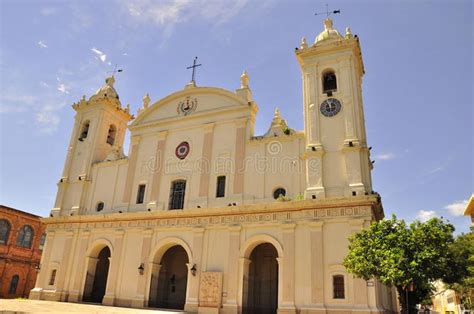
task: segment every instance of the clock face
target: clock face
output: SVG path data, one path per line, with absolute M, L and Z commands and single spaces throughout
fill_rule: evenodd
M 329 98 L 322 102 L 320 106 L 320 110 L 323 115 L 327 117 L 332 117 L 339 113 L 342 107 L 340 101 L 334 98 Z

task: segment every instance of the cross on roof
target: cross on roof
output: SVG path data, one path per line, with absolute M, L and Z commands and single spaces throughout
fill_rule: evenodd
M 109 71 L 106 73 L 112 73 L 112 76 L 116 75 L 115 74 L 115 73 L 119 73 L 123 71 L 122 69 L 117 69 L 118 65 L 119 64 L 116 64 L 113 71 Z
M 193 65 L 188 67 L 187 68 L 187 69 L 191 69 L 192 67 L 192 77 L 191 82 L 195 82 L 195 73 L 196 67 L 203 65 L 201 64 L 196 64 L 197 62 L 198 57 L 195 57 L 193 61 Z
M 342 11 L 338 10 L 329 11 L 328 4 L 326 4 L 326 12 L 322 12 L 316 13 L 314 14 L 316 15 L 326 14 L 327 19 L 331 14 L 340 14 L 341 12 Z

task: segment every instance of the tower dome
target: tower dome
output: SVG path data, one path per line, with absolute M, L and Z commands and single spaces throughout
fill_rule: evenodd
M 324 25 L 325 29 L 320 33 L 316 36 L 314 44 L 317 44 L 325 40 L 332 39 L 341 39 L 343 38 L 340 34 L 336 29 L 333 29 L 333 22 L 331 19 L 327 18 L 324 21 Z

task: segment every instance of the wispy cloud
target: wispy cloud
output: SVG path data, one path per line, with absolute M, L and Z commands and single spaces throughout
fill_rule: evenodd
M 57 8 L 53 7 L 44 7 L 40 9 L 40 14 L 44 16 L 48 16 L 55 15 L 57 12 Z
M 417 214 L 417 220 L 418 218 L 421 222 L 425 222 L 428 220 L 437 216 L 436 212 L 435 211 L 423 210 L 419 210 Z
M 36 102 L 36 98 L 30 95 L 23 94 L 19 93 L 5 92 L 0 93 L 0 113 L 5 113 L 24 112 Z
M 150 23 L 154 24 L 163 28 L 165 34 L 169 34 L 178 23 L 182 23 L 196 19 L 202 19 L 207 21 L 211 21 L 215 24 L 221 24 L 227 22 L 242 12 L 249 3 L 249 0 L 220 1 L 221 0 L 180 0 L 162 1 L 140 0 L 133 0 L 131 1 L 123 1 L 122 3 L 128 15 L 137 22 Z M 258 2 L 252 2 L 252 9 L 255 10 Z M 266 5 L 266 1 L 261 1 L 257 5 Z
M 375 155 L 374 158 L 380 160 L 391 160 L 396 158 L 396 155 L 394 153 L 388 152 L 390 153 L 383 153 Z
M 456 201 L 452 203 L 445 206 L 444 208 L 449 210 L 450 213 L 454 216 L 462 216 L 464 213 L 465 208 L 467 205 L 468 200 L 462 200 L 460 201 Z
M 107 58 L 107 55 L 101 51 L 93 47 L 93 48 L 90 50 L 96 54 L 96 58 L 100 59 L 103 62 L 105 62 Z
M 42 48 L 47 48 L 48 47 L 45 42 L 41 41 L 39 41 L 38 44 L 39 47 Z

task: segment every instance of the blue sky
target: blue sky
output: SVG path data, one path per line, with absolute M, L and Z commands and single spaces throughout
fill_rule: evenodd
M 203 1 L 199 0 L 161 1 L 22 1 L 2 0 L 0 4 L 1 17 L 0 96 L 0 134 L 1 162 L 0 203 L 45 216 L 53 206 L 57 182 L 61 174 L 72 125 L 74 112 L 70 105 L 84 95 L 90 96 L 103 82 L 116 63 L 125 71 L 117 75 L 116 87 L 123 105 L 130 103 L 133 113 L 137 110 L 145 93 L 149 93 L 153 102 L 183 87 L 191 79 L 187 67 L 197 55 L 203 65 L 197 71 L 197 84 L 203 86 L 217 86 L 233 90 L 239 87 L 239 78 L 244 68 L 249 72 L 251 89 L 260 109 L 257 117 L 256 134 L 265 133 L 277 106 L 292 128 L 303 129 L 303 114 L 300 71 L 293 52 L 304 35 L 310 43 L 322 29 L 322 19 L 313 13 L 325 10 L 325 1 L 277 1 L 265 0 Z M 342 32 L 347 25 L 360 37 L 366 72 L 363 84 L 363 93 L 368 139 L 375 165 L 373 173 L 374 189 L 381 193 L 386 215 L 395 214 L 410 221 L 435 215 L 445 217 L 455 224 L 458 232 L 467 231 L 470 223 L 467 217 L 460 216 L 463 203 L 474 190 L 473 133 L 473 9 L 471 1 L 331 1 L 330 8 L 342 10 L 342 14 L 334 16 L 334 26 Z

